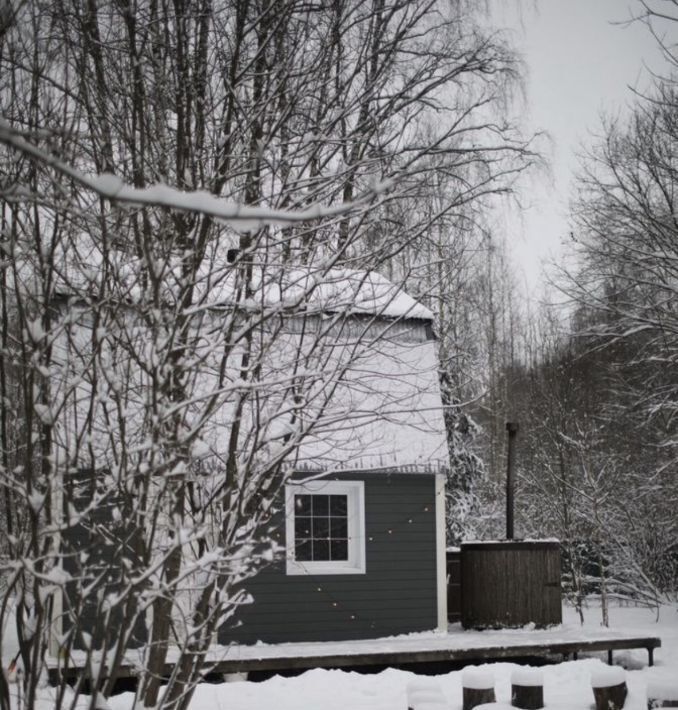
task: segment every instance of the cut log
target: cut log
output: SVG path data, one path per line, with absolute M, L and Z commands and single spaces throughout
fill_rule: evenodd
M 473 688 L 469 688 L 463 687 L 463 710 L 472 710 L 479 706 L 495 702 L 495 695 L 494 688 L 485 689 Z
M 622 710 L 627 694 L 627 688 L 623 669 L 618 667 L 606 667 L 592 674 L 591 682 L 596 706 L 596 710 Z
M 544 707 L 543 690 L 543 674 L 540 670 L 526 668 L 522 668 L 513 672 L 511 679 L 512 683 L 512 706 L 526 710 L 538 710 Z
M 462 672 L 463 710 L 472 710 L 480 705 L 495 702 L 494 679 L 491 672 L 477 669 L 467 669 Z
M 618 685 L 613 686 L 593 688 L 595 702 L 596 706 L 596 710 L 622 710 L 627 696 L 627 687 L 625 682 Z
M 525 710 L 539 710 L 544 707 L 543 692 L 543 686 L 528 686 L 512 684 L 512 703 L 513 707 Z

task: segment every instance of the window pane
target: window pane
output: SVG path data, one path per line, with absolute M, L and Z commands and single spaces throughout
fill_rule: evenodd
M 329 518 L 319 518 L 315 517 L 317 518 L 313 518 L 313 527 L 312 525 L 313 532 L 312 537 L 315 539 L 327 539 L 329 536 Z
M 313 507 L 313 516 L 329 516 L 329 500 L 330 496 L 324 495 L 312 495 Z
M 295 538 L 300 539 L 305 538 L 309 538 L 312 536 L 311 531 L 311 517 L 301 517 L 297 516 L 295 519 Z
M 312 499 L 312 495 L 294 495 L 295 509 L 295 515 L 307 516 L 311 516 L 312 512 L 311 503 Z
M 293 493 L 293 526 L 291 531 L 294 536 L 293 542 L 296 560 L 302 565 L 309 564 L 305 572 L 331 573 L 332 565 L 327 563 L 337 562 L 337 569 L 345 568 L 352 558 L 353 550 L 350 536 L 360 532 L 354 529 L 354 521 L 349 519 L 349 503 L 353 504 L 354 493 L 327 494 L 320 491 L 316 493 Z M 348 487 L 333 484 L 327 487 L 332 491 L 338 490 L 346 491 Z M 314 567 L 314 563 L 318 563 L 318 567 Z
M 330 560 L 330 551 L 329 542 L 327 539 L 323 540 L 319 540 L 313 539 L 313 560 L 316 561 L 324 560 L 325 561 Z
M 331 560 L 340 561 L 338 560 L 348 561 L 348 540 L 332 540 L 330 544 L 331 548 Z
M 330 515 L 335 516 L 347 516 L 347 495 L 333 495 L 329 496 L 330 500 Z
M 309 561 L 313 559 L 312 554 L 312 545 L 310 540 L 295 540 L 295 557 L 297 561 Z
M 334 518 L 330 518 L 330 535 L 332 539 L 339 538 L 348 538 L 348 533 L 347 518 Z

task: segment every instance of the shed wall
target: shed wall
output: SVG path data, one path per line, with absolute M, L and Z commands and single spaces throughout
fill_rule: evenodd
M 241 643 L 342 640 L 367 638 L 432 629 L 437 625 L 435 476 L 426 474 L 345 474 L 331 477 L 338 480 L 363 480 L 365 485 L 366 574 L 286 576 L 284 560 L 280 560 L 263 570 L 245 585 L 255 602 L 242 607 L 235 621 L 222 628 L 219 635 L 219 643 L 237 642 Z M 285 537 L 285 522 L 282 511 L 275 521 L 283 545 Z

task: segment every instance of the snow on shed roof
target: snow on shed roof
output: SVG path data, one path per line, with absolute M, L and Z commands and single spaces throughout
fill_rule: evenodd
M 433 316 L 430 310 L 404 292 L 400 286 L 394 284 L 384 276 L 374 271 L 367 272 L 358 270 L 334 268 L 327 271 L 296 268 L 279 272 L 279 278 L 264 285 L 265 299 L 269 304 L 306 301 L 307 308 L 321 310 L 327 312 L 344 312 L 356 314 L 375 315 L 392 318 L 406 318 L 432 320 Z
M 340 312 L 395 318 L 434 320 L 430 310 L 403 291 L 402 286 L 395 284 L 378 272 L 314 265 L 301 267 L 284 264 L 268 264 L 260 266 L 255 265 L 253 275 L 254 296 L 250 305 L 257 307 L 301 309 L 306 312 Z M 58 275 L 59 289 L 64 295 L 92 295 L 98 290 L 104 270 L 104 258 L 101 247 L 95 239 L 81 236 L 79 239 L 62 243 L 55 268 Z M 204 259 L 196 276 L 196 300 L 207 306 L 234 306 L 237 299 L 236 275 L 238 264 L 229 263 L 216 248 L 212 256 Z M 150 268 L 146 260 L 122 251 L 109 249 L 106 256 L 107 274 L 113 275 L 123 297 L 132 301 L 141 297 L 142 274 Z M 154 264 L 155 273 L 161 273 L 170 303 L 182 283 L 180 258 Z

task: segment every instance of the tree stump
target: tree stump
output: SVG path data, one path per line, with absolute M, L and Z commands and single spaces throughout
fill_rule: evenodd
M 540 670 L 526 669 L 520 669 L 513 672 L 511 680 L 512 684 L 512 691 L 511 700 L 514 707 L 526 710 L 538 710 L 544 707 L 543 688 L 543 674 Z
M 623 669 L 616 667 L 601 670 L 592 675 L 591 682 L 596 706 L 596 710 L 622 710 L 627 694 L 627 688 Z
M 512 684 L 512 706 L 516 708 L 520 708 L 524 710 L 539 710 L 544 707 L 543 692 L 543 686 L 529 686 Z
M 494 688 L 484 689 L 463 687 L 463 710 L 472 710 L 478 706 L 495 702 L 495 695 Z
M 494 679 L 490 672 L 474 669 L 468 669 L 463 672 L 462 677 L 463 705 L 463 710 L 472 710 L 480 705 L 495 702 Z

